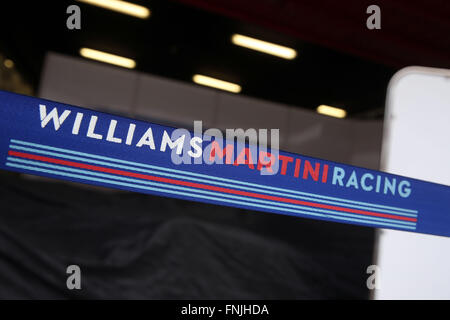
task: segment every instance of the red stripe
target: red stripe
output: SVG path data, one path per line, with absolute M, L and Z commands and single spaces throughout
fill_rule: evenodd
M 96 171 L 138 178 L 148 180 L 203 189 L 251 197 L 301 205 L 306 206 L 333 210 L 354 213 L 363 215 L 380 217 L 392 219 L 416 222 L 417 218 L 399 216 L 362 210 L 311 202 L 262 194 L 209 185 L 161 177 L 137 173 L 98 166 L 64 160 L 25 153 L 9 150 L 8 155 L 51 163 L 86 169 Z

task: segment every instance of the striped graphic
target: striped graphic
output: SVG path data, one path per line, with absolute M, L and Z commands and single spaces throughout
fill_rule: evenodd
M 214 176 L 124 160 L 88 153 L 15 139 L 11 139 L 6 164 L 9 167 L 57 177 L 64 177 L 88 182 L 105 184 L 114 187 L 121 187 L 132 188 L 138 191 L 146 191 L 163 193 L 169 196 L 180 196 L 195 200 L 203 199 L 226 205 L 238 205 L 251 209 L 268 211 L 297 216 L 324 218 L 341 222 L 360 223 L 376 227 L 388 227 L 414 231 L 417 223 L 418 211 L 410 209 L 352 200 L 282 188 L 268 186 L 232 179 L 222 178 Z

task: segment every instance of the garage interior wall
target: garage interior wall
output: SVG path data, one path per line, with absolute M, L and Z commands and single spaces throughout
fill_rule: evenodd
M 382 132 L 382 121 L 374 121 L 347 119 L 337 119 L 323 116 L 297 106 L 290 106 L 202 87 L 196 85 L 130 70 L 123 69 L 51 52 L 46 56 L 38 95 L 42 98 L 159 123 L 191 129 L 195 120 L 203 120 L 203 128 L 218 128 L 222 130 L 229 128 L 253 128 L 280 129 L 280 146 L 282 150 L 373 169 L 379 169 Z

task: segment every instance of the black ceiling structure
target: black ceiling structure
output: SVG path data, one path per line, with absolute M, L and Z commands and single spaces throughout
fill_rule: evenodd
M 391 65 L 303 40 L 290 34 L 270 28 L 180 2 L 161 0 L 132 2 L 144 5 L 151 10 L 151 18 L 144 20 L 74 1 L 15 1 L 6 5 L 0 14 L 3 32 L 0 50 L 13 59 L 19 71 L 37 88 L 46 51 L 54 51 L 79 57 L 80 47 L 87 47 L 135 59 L 137 63 L 137 70 L 183 81 L 191 82 L 192 74 L 199 73 L 237 83 L 243 87 L 241 94 L 309 109 L 315 109 L 320 103 L 345 108 L 350 117 L 369 118 L 380 118 L 383 113 L 386 89 L 389 79 L 400 68 Z M 298 56 L 293 60 L 286 60 L 232 45 L 230 38 L 233 33 L 239 33 L 291 47 L 297 50 Z M 75 3 L 81 7 L 81 30 L 68 30 L 66 26 L 66 7 Z

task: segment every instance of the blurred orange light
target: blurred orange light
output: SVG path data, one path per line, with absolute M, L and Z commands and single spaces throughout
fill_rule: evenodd
M 321 105 L 317 107 L 317 112 L 321 114 L 333 117 L 340 118 L 345 118 L 347 114 L 347 112 L 343 109 L 325 105 Z
M 128 2 L 119 0 L 79 0 L 77 1 L 93 5 L 114 11 L 144 19 L 148 18 L 150 15 L 150 11 L 148 8 Z
M 107 63 L 127 68 L 131 69 L 135 68 L 136 64 L 134 60 L 116 55 L 96 50 L 88 48 L 81 48 L 80 51 L 80 55 L 86 58 L 87 58 Z

